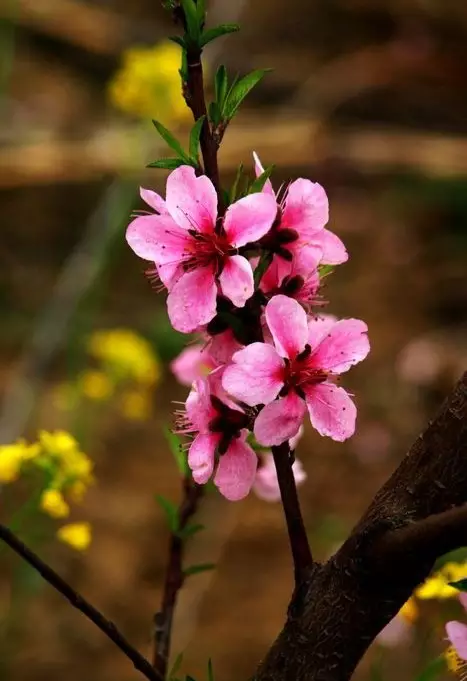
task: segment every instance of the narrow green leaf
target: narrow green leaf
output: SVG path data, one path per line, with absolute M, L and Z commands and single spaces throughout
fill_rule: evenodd
M 258 288 L 262 277 L 268 268 L 271 263 L 273 258 L 273 254 L 267 251 L 261 258 L 258 264 L 255 269 L 254 274 L 254 280 L 255 288 Z
M 182 443 L 179 437 L 167 427 L 164 427 L 164 435 L 175 461 L 180 474 L 185 477 L 189 471 L 186 454 L 183 450 Z
M 453 587 L 462 592 L 467 592 L 467 579 L 465 578 L 458 581 L 453 582 L 449 582 L 449 585 Z
M 202 32 L 200 40 L 200 46 L 203 47 L 214 40 L 220 37 L 231 33 L 238 32 L 240 28 L 238 24 L 222 24 Z
M 189 152 L 191 160 L 196 163 L 199 163 L 199 150 L 200 138 L 203 125 L 206 117 L 207 116 L 203 115 L 196 121 L 190 133 L 189 148 Z
M 206 14 L 205 4 L 205 0 L 197 0 L 196 8 L 197 10 L 198 23 L 200 27 L 201 28 L 202 28 L 205 22 Z
M 255 70 L 239 80 L 231 90 L 226 100 L 224 109 L 223 110 L 223 116 L 230 121 L 237 111 L 242 102 L 251 91 L 260 81 L 269 70 Z
M 216 565 L 212 563 L 206 563 L 204 564 L 198 564 L 190 566 L 183 571 L 185 576 L 189 576 L 201 573 L 207 571 L 215 569 Z
M 153 124 L 156 128 L 159 134 L 166 143 L 171 148 L 184 160 L 188 160 L 188 156 L 181 145 L 171 132 L 166 128 L 159 122 L 153 119 Z
M 217 102 L 213 101 L 209 104 L 208 112 L 209 114 L 209 119 L 214 129 L 220 124 L 221 120 L 221 113 Z
M 248 194 L 257 193 L 262 191 L 266 182 L 270 177 L 275 167 L 273 164 L 264 170 L 251 184 L 249 188 Z
M 178 513 L 178 509 L 176 505 L 164 496 L 160 495 L 156 495 L 155 498 L 157 502 L 160 506 L 166 515 L 168 523 L 169 528 L 173 534 L 177 534 L 179 525 Z
M 187 539 L 193 536 L 199 532 L 205 529 L 205 526 L 201 524 L 190 524 L 178 531 L 178 536 L 183 539 Z
M 214 681 L 214 677 L 212 660 L 210 657 L 208 660 L 208 681 Z
M 320 279 L 323 279 L 328 276 L 334 271 L 334 267 L 331 265 L 322 265 L 318 268 Z
M 220 111 L 222 111 L 224 104 L 228 86 L 228 78 L 226 68 L 224 65 L 220 65 L 216 71 L 215 80 L 215 98 Z
M 188 71 L 187 54 L 186 45 L 185 45 L 182 51 L 181 68 L 180 66 L 179 72 L 181 77 L 182 83 L 186 83 L 188 79 Z
M 244 168 L 243 164 L 240 164 L 237 170 L 236 176 L 231 188 L 229 196 L 229 203 L 233 203 L 236 199 L 240 181 L 242 177 Z
M 430 662 L 421 673 L 420 675 L 416 677 L 415 681 L 434 681 L 446 668 L 446 662 L 443 654 Z
M 171 36 L 170 35 L 169 40 L 179 45 L 180 47 L 185 48 L 185 42 L 182 36 L 174 35 L 176 36 Z
M 183 660 L 183 653 L 179 653 L 176 658 L 170 670 L 168 675 L 169 681 L 171 681 L 174 679 L 175 675 L 179 670 Z
M 200 29 L 197 9 L 197 5 L 195 4 L 194 0 L 181 0 L 181 4 L 184 11 L 186 21 L 187 31 L 188 37 L 197 45 L 198 45 L 200 34 Z
M 150 163 L 145 167 L 151 168 L 155 168 L 172 170 L 177 168 L 183 165 L 186 165 L 186 161 L 182 159 L 176 158 L 167 158 L 163 159 L 160 159 Z

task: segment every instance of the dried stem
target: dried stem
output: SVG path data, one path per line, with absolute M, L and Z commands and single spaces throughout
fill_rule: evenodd
M 293 559 L 296 585 L 300 584 L 309 570 L 313 563 L 312 555 L 302 516 L 294 477 L 292 469 L 293 459 L 289 444 L 285 442 L 279 446 L 272 447 L 272 451 L 278 479 Z
M 154 652 L 153 665 L 159 676 L 164 679 L 167 677 L 167 669 L 170 652 L 170 645 L 174 613 L 178 594 L 183 585 L 185 577 L 183 569 L 184 540 L 182 533 L 197 510 L 199 501 L 203 493 L 203 488 L 195 483 L 190 477 L 186 476 L 183 481 L 183 498 L 178 510 L 178 524 L 179 532 L 171 534 L 169 542 L 169 555 L 162 600 L 161 609 L 155 616 L 154 645 Z
M 0 524 L 0 539 L 6 543 L 12 550 L 20 556 L 43 577 L 46 581 L 66 598 L 72 606 L 79 610 L 101 630 L 123 653 L 133 664 L 135 668 L 151 681 L 163 681 L 163 677 L 151 666 L 150 662 L 139 653 L 122 635 L 114 623 L 107 619 L 93 606 L 87 601 L 48 565 L 43 561 L 11 532 L 6 526 Z

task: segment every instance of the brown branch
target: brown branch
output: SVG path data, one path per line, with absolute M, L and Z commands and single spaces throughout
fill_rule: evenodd
M 169 556 L 163 593 L 161 609 L 155 616 L 154 651 L 153 665 L 161 679 L 167 678 L 167 668 L 169 660 L 173 620 L 178 594 L 184 583 L 185 577 L 183 569 L 184 540 L 181 533 L 186 528 L 197 509 L 199 501 L 203 493 L 203 488 L 192 481 L 191 477 L 187 476 L 183 481 L 183 498 L 178 510 L 178 524 L 179 532 L 171 534 L 169 542 Z
M 108 620 L 93 606 L 87 601 L 48 565 L 43 561 L 11 532 L 6 526 L 0 524 L 0 539 L 6 543 L 12 550 L 20 556 L 43 577 L 46 581 L 69 601 L 71 605 L 80 611 L 90 620 L 113 642 L 133 664 L 135 668 L 151 681 L 163 681 L 163 678 L 151 665 L 122 635 L 114 623 Z
M 313 562 L 312 556 L 301 512 L 296 485 L 292 470 L 293 460 L 288 441 L 279 446 L 271 448 L 274 459 L 284 512 L 286 520 L 294 566 L 295 582 L 297 586 L 304 580 Z
M 305 580 L 294 593 L 285 625 L 257 672 L 254 681 L 348 681 L 367 648 L 381 630 L 397 613 L 419 583 L 427 577 L 437 557 L 450 550 L 467 544 L 467 372 L 458 383 L 434 419 L 416 441 L 395 472 L 376 495 L 369 508 L 344 544 L 328 562 L 322 565 L 314 563 Z

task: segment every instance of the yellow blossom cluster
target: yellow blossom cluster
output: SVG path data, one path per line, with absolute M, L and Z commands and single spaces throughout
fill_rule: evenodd
M 5 484 L 13 483 L 23 474 L 34 470 L 42 473 L 44 481 L 39 503 L 40 510 L 54 519 L 62 519 L 68 517 L 70 510 L 69 501 L 80 502 L 88 487 L 94 482 L 92 460 L 81 451 L 75 438 L 67 432 L 58 430 L 54 432 L 40 431 L 37 442 L 30 444 L 21 439 L 12 444 L 0 446 L 0 483 Z M 86 549 L 91 540 L 91 530 L 86 522 L 63 526 L 58 533 L 59 538 L 77 549 Z
M 109 96 L 113 105 L 124 112 L 142 118 L 155 118 L 167 125 L 173 122 L 189 120 L 190 113 L 182 94 L 182 87 L 179 71 L 181 64 L 181 50 L 177 45 L 171 42 L 163 42 L 151 47 L 133 47 L 124 52 L 121 66 L 110 82 L 108 88 Z
M 467 578 L 467 562 L 458 563 L 454 562 L 448 562 L 438 571 L 426 579 L 426 581 L 417 588 L 415 592 L 416 597 L 422 600 L 426 600 L 435 599 L 444 600 L 457 597 L 459 593 L 457 589 L 449 585 L 450 582 L 455 582 Z
M 60 386 L 56 394 L 56 401 L 60 408 L 77 408 L 80 397 L 97 402 L 106 402 L 113 398 L 123 416 L 131 420 L 144 420 L 150 416 L 152 399 L 151 391 L 161 378 L 161 368 L 160 363 L 150 344 L 147 340 L 130 329 L 117 328 L 106 330 L 97 330 L 90 337 L 87 344 L 87 354 L 96 366 L 85 370 L 79 375 L 75 383 L 70 383 Z

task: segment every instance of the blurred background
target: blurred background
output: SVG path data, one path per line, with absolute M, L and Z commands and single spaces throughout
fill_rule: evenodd
M 19 532 L 149 655 L 152 617 L 160 602 L 168 530 L 155 493 L 178 500 L 180 480 L 163 429 L 171 424 L 172 400 L 184 400 L 188 389 L 177 384 L 168 367 L 187 340 L 169 329 L 164 302 L 144 277 L 144 265 L 125 245 L 124 232 L 131 211 L 144 208 L 136 192 L 140 183 L 164 193 L 164 171 L 144 170 L 145 163 L 167 154 L 148 119 L 156 117 L 187 140 L 190 122 L 180 104 L 177 80 L 178 49 L 163 41 L 176 31 L 155 0 L 2 0 L 0 4 L 0 194 L 2 223 L 0 284 L 1 354 L 0 444 L 36 440 L 39 429 L 70 431 L 94 465 L 94 483 L 67 515 L 51 502 L 45 513 L 29 503 L 36 483 L 4 473 L 0 502 L 1 521 L 13 518 Z M 227 132 L 220 156 L 223 181 L 230 184 L 240 161 L 248 165 L 255 149 L 265 165 L 276 164 L 274 186 L 300 175 L 323 183 L 331 199 L 331 227 L 346 243 L 351 259 L 327 278 L 324 292 L 333 314 L 363 318 L 369 324 L 372 353 L 345 380 L 359 407 L 358 433 L 346 444 L 336 444 L 307 429 L 297 451 L 308 476 L 300 491 L 306 523 L 316 554 L 324 560 L 342 540 L 467 364 L 467 4 L 458 0 L 210 0 L 209 23 L 240 21 L 241 34 L 218 41 L 206 55 L 211 81 L 218 63 L 226 64 L 230 73 L 273 67 Z M 252 496 L 240 504 L 230 504 L 212 492 L 199 515 L 208 527 L 189 545 L 190 562 L 216 562 L 218 570 L 192 577 L 180 597 L 173 652 L 184 651 L 183 669 L 198 679 L 206 678 L 207 660 L 212 657 L 217 680 L 248 679 L 283 623 L 292 584 L 292 572 L 281 508 Z M 101 634 L 4 548 L 0 553 L 0 678 L 9 681 L 49 681 L 65 676 L 70 681 L 129 681 L 140 676 Z M 414 679 L 445 646 L 443 624 L 449 611 L 460 617 L 460 608 L 451 601 L 449 606 L 424 602 L 400 641 L 375 644 L 357 671 L 357 679 Z M 62 542 L 55 532 L 65 516 L 81 528 Z

